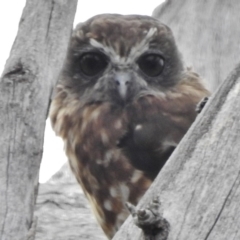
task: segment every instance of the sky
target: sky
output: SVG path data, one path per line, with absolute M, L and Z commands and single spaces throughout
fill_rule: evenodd
M 132 0 L 123 0 L 119 1 L 109 0 L 90 0 L 84 1 L 78 0 L 78 6 L 74 22 L 74 27 L 77 23 L 82 22 L 95 15 L 103 13 L 135 14 L 147 15 L 151 15 L 153 11 L 163 0 L 150 0 L 146 1 Z M 0 42 L 0 76 L 2 72 L 6 61 L 9 55 L 12 45 L 17 33 L 18 25 L 26 0 L 6 0 L 8 1 L 0 0 L 0 27 L 1 31 Z M 63 150 L 63 143 L 61 139 L 55 136 L 55 135 L 51 128 L 49 119 L 47 120 L 45 133 L 43 158 L 41 164 L 39 182 L 44 183 L 57 171 L 58 171 L 67 160 Z

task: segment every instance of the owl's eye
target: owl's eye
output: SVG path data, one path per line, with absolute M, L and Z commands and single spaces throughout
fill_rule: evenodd
M 162 57 L 160 55 L 156 54 L 146 54 L 148 55 L 143 55 L 137 62 L 139 67 L 142 71 L 144 73 L 148 76 L 151 77 L 156 77 L 156 76 L 160 75 L 163 70 L 164 66 L 164 61 Z
M 84 54 L 83 54 L 80 60 L 80 67 L 82 72 L 86 75 L 92 77 L 103 71 L 107 66 L 107 61 L 106 57 L 102 54 L 98 53 L 86 53 Z

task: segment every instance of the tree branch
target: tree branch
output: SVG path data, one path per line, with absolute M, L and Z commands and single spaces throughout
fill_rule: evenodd
M 48 111 L 49 100 L 64 59 L 72 27 L 73 20 L 76 8 L 77 0 L 70 1 L 56 0 L 46 1 L 28 0 L 25 7 L 20 21 L 18 34 L 12 49 L 0 82 L 0 146 L 1 144 L 0 154 L 0 239 L 8 240 L 17 239 L 27 239 L 28 231 L 32 232 L 33 220 L 33 212 L 37 191 L 39 167 L 42 155 L 42 150 L 45 122 Z

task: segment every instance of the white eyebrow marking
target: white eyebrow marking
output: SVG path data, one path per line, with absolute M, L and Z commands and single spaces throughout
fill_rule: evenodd
M 90 44 L 94 47 L 104 50 L 104 52 L 110 55 L 110 56 L 115 54 L 116 56 L 116 53 L 114 49 L 110 46 L 103 45 L 103 44 L 99 42 L 92 38 L 90 40 Z
M 150 29 L 146 35 L 141 42 L 136 45 L 136 46 L 131 49 L 128 59 L 138 58 L 137 57 L 139 56 L 148 49 L 149 45 L 149 43 L 154 34 L 157 32 L 157 28 L 150 28 Z
M 92 38 L 90 40 L 90 44 L 94 47 L 101 49 L 110 57 L 113 63 L 122 65 L 126 65 L 132 63 L 132 61 L 138 57 L 149 48 L 149 43 L 151 39 L 157 31 L 157 28 L 153 27 L 155 28 L 150 28 L 145 37 L 143 37 L 142 41 L 138 43 L 136 43 L 136 46 L 132 47 L 130 52 L 128 56 L 122 57 L 120 56 L 112 46 L 106 46 Z

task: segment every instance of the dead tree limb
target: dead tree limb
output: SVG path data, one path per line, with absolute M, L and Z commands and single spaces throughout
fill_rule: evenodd
M 166 164 L 139 205 L 142 207 L 147 205 L 156 194 L 160 195 L 163 212 L 163 216 L 170 224 L 170 231 L 168 240 L 178 239 L 179 240 L 215 240 L 240 239 L 240 206 L 239 202 L 240 198 L 240 153 L 239 149 L 240 143 L 240 64 L 239 64 L 208 103 Z M 140 239 L 140 230 L 134 224 L 130 217 L 113 239 L 115 240 L 122 239 L 129 240 Z
M 33 211 L 37 192 L 38 176 L 40 163 L 42 155 L 42 151 L 45 122 L 47 116 L 50 96 L 65 57 L 67 47 L 77 4 L 77 0 L 70 1 L 64 0 L 52 0 L 48 1 L 28 0 L 25 7 L 20 21 L 18 34 L 11 51 L 11 53 L 0 81 L 0 146 L 1 144 L 0 154 L 0 239 L 5 240 L 22 239 L 33 239 Z

